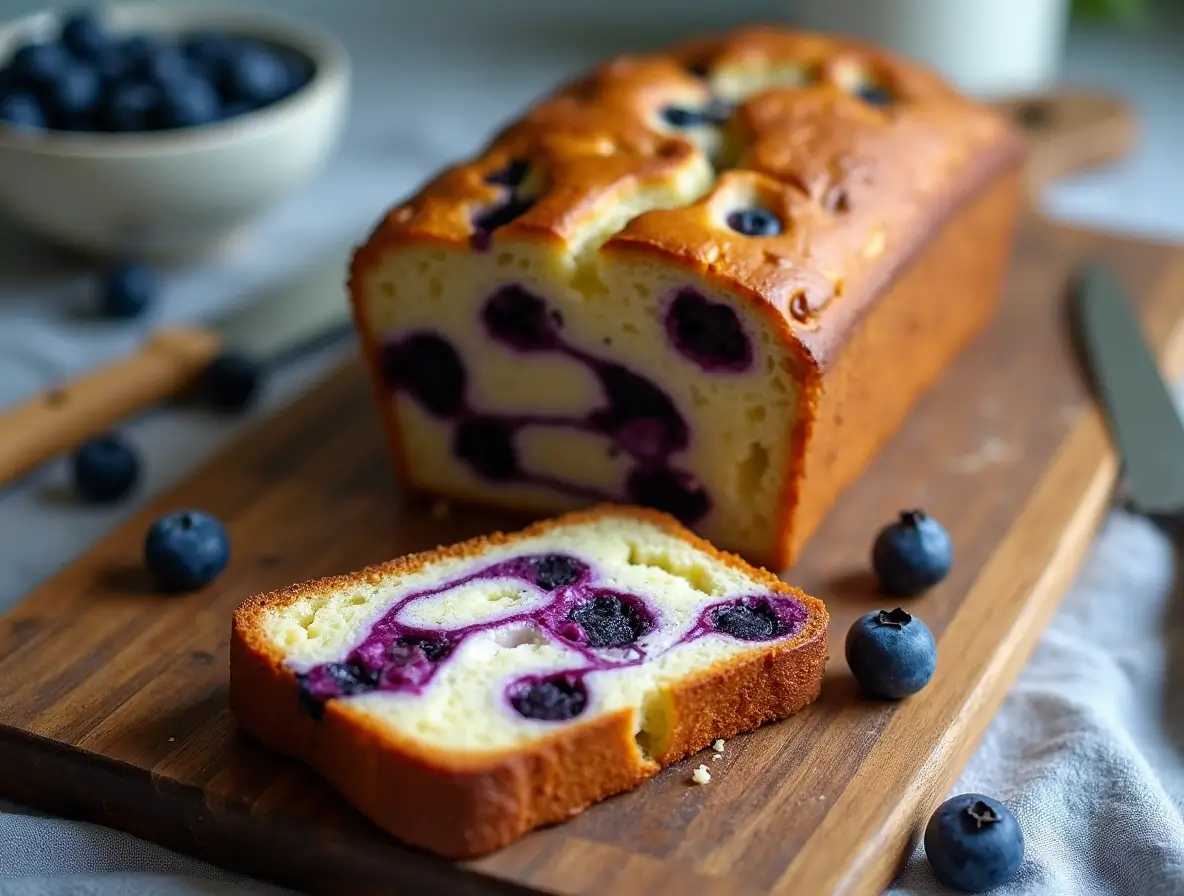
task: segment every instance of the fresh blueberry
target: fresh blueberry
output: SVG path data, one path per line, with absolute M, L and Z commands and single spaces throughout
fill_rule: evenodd
M 54 80 L 44 86 L 43 93 L 46 105 L 51 118 L 56 127 L 67 130 L 85 129 L 92 120 L 102 97 L 102 85 L 100 77 L 95 70 L 82 64 L 73 64 L 64 68 Z
M 486 182 L 490 184 L 512 188 L 517 188 L 524 182 L 530 169 L 530 162 L 525 159 L 513 159 L 504 167 L 492 172 L 485 177 Z
M 184 55 L 175 47 L 167 45 L 153 47 L 150 51 L 136 57 L 134 63 L 129 66 L 128 75 L 135 78 L 145 80 L 163 87 L 194 78 L 200 78 Z
M 15 85 L 29 88 L 38 89 L 54 81 L 62 70 L 71 64 L 70 56 L 59 43 L 46 42 L 26 44 L 15 51 L 8 65 Z
M 716 612 L 712 618 L 713 625 L 716 630 L 741 640 L 751 641 L 768 640 L 781 635 L 781 622 L 774 608 L 766 601 L 754 601 L 748 600 L 723 607 Z
M 139 132 L 148 130 L 154 127 L 158 117 L 162 94 L 160 89 L 157 85 L 145 82 L 118 83 L 107 96 L 101 115 L 102 123 L 107 130 L 118 132 Z
M 862 100 L 868 104 L 882 107 L 892 105 L 893 101 L 892 94 L 885 88 L 881 86 L 873 84 L 863 84 L 856 91 L 856 95 Z
M 587 705 L 587 693 L 582 681 L 571 675 L 561 674 L 533 682 L 525 681 L 511 687 L 509 695 L 510 703 L 519 714 L 527 718 L 544 721 L 566 721 L 579 715 Z
M 1023 834 L 1015 815 L 1005 806 L 996 800 L 980 794 L 969 793 L 956 796 L 943 803 L 932 815 L 925 830 L 924 841 L 927 858 L 935 874 L 943 883 L 967 892 L 978 893 L 996 888 L 1010 880 L 1022 864 L 1025 850 Z
M 695 484 L 687 474 L 663 467 L 639 468 L 629 476 L 626 488 L 627 494 L 633 503 L 663 511 L 674 517 L 685 525 L 693 526 L 710 510 L 710 500 L 704 490 Z
M 47 123 L 45 115 L 37 98 L 31 93 L 20 91 L 14 91 L 0 94 L 0 124 L 24 130 L 36 130 L 45 128 Z
M 229 538 L 223 526 L 215 517 L 198 510 L 185 510 L 163 516 L 150 526 L 144 545 L 144 557 L 146 566 L 163 588 L 170 591 L 192 591 L 208 585 L 222 573 L 229 561 L 230 549 Z
M 125 262 L 114 265 L 102 274 L 99 283 L 97 302 L 100 312 L 108 318 L 127 319 L 138 316 L 155 300 L 158 290 L 158 284 L 155 273 L 148 267 Z
M 516 285 L 508 285 L 495 292 L 486 302 L 481 313 L 483 323 L 491 335 L 515 348 L 525 351 L 544 350 L 555 347 L 557 340 L 557 329 L 561 320 L 557 312 L 549 312 L 543 299 Z
M 733 211 L 727 215 L 726 222 L 731 229 L 743 235 L 754 237 L 769 237 L 781 234 L 783 229 L 781 221 L 778 216 L 767 210 L 758 208 Z
M 221 69 L 234 53 L 238 44 L 232 38 L 213 32 L 196 32 L 183 39 L 181 43 L 181 51 L 190 62 L 210 78 L 216 78 Z
M 513 431 L 509 425 L 495 419 L 487 418 L 465 421 L 458 426 L 454 436 L 453 449 L 456 456 L 469 464 L 472 469 L 482 477 L 495 481 L 512 480 L 519 472 L 517 456 L 513 441 Z
M 953 549 L 949 535 L 943 526 L 920 510 L 908 510 L 900 513 L 898 521 L 887 526 L 878 533 L 872 552 L 872 566 L 881 588 L 887 594 L 900 597 L 914 596 L 941 582 L 949 572 L 953 559 Z
M 595 370 L 608 400 L 608 407 L 591 415 L 591 422 L 602 432 L 613 437 L 618 447 L 633 456 L 647 459 L 660 458 L 686 447 L 689 437 L 685 421 L 668 395 L 647 379 L 615 363 L 598 364 Z
M 90 60 L 98 58 L 108 46 L 108 39 L 100 18 L 94 10 L 82 9 L 70 13 L 62 20 L 60 32 L 62 43 L 76 58 Z
M 546 591 L 553 591 L 561 587 L 565 587 L 579 581 L 587 571 L 585 565 L 571 558 L 557 553 L 528 557 L 525 564 L 528 568 L 530 579 L 539 587 Z
M 653 628 L 653 622 L 648 613 L 630 601 L 625 601 L 615 594 L 603 593 L 575 607 L 567 618 L 579 624 L 589 645 L 596 648 L 619 647 L 632 644 Z
M 195 127 L 213 122 L 219 117 L 221 109 L 219 96 L 209 82 L 197 76 L 190 75 L 162 84 L 163 93 L 160 108 L 159 123 L 161 127 L 172 128 Z
M 891 611 L 877 611 L 866 614 L 855 621 L 847 633 L 845 648 L 847 663 L 860 686 L 871 695 L 893 699 L 901 699 L 916 693 L 926 686 L 934 674 L 937 661 L 937 647 L 931 632 L 924 622 L 898 607 Z
M 136 450 L 125 440 L 114 434 L 105 434 L 89 439 L 74 455 L 72 461 L 73 482 L 77 493 L 86 501 L 94 503 L 110 503 L 125 497 L 132 489 L 139 478 L 140 458 Z
M 289 92 L 291 79 L 289 70 L 283 58 L 276 53 L 261 45 L 244 44 L 235 52 L 228 55 L 220 68 L 218 85 L 225 100 L 244 100 L 256 105 L 265 105 L 277 101 Z
M 752 348 L 734 309 L 725 303 L 712 302 L 695 290 L 689 288 L 680 291 L 671 304 L 667 313 L 666 326 L 668 334 L 679 352 L 707 370 L 745 370 L 752 362 Z
M 253 111 L 255 107 L 244 101 L 233 101 L 223 106 L 222 111 L 222 115 L 223 119 L 229 119 L 238 117 Z
M 236 412 L 246 409 L 256 397 L 262 378 L 262 370 L 260 364 L 250 357 L 236 352 L 228 351 L 218 356 L 204 371 L 202 382 L 203 393 L 207 402 L 218 410 Z
M 379 364 L 383 377 L 391 387 L 404 389 L 431 413 L 439 417 L 452 417 L 464 408 L 467 374 L 456 349 L 443 338 L 431 333 L 417 333 L 398 343 L 386 345 L 380 351 Z
M 504 201 L 491 206 L 479 213 L 473 220 L 473 225 L 478 232 L 487 234 L 510 223 L 527 212 L 534 204 L 535 199 L 527 197 L 512 196 Z
M 666 123 L 673 127 L 681 129 L 701 127 L 709 125 L 720 125 L 726 122 L 730 114 L 730 107 L 726 104 L 719 101 L 712 101 L 702 108 L 695 109 L 674 105 L 667 106 L 662 109 L 661 114 Z

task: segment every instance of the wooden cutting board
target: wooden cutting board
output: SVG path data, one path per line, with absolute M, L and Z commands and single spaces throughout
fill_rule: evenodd
M 516 522 L 468 510 L 441 519 L 400 499 L 367 390 L 355 364 L 249 435 L 184 484 L 155 502 L 0 620 L 0 794 L 70 816 L 88 818 L 308 892 L 647 894 L 874 894 L 889 882 L 928 814 L 954 780 L 1054 610 L 1107 507 L 1117 468 L 1103 425 L 1081 382 L 1065 324 L 1063 296 L 1070 272 L 1086 256 L 1111 260 L 1134 293 L 1172 371 L 1184 369 L 1184 249 L 1058 227 L 1030 215 L 1023 224 L 1005 301 L 994 323 L 927 396 L 863 478 L 837 503 L 788 579 L 827 600 L 832 615 L 831 662 L 822 697 L 798 716 L 730 741 L 707 786 L 690 785 L 690 770 L 706 758 L 695 755 L 634 790 L 480 861 L 453 864 L 393 844 L 301 766 L 267 752 L 236 733 L 226 702 L 229 619 L 234 606 L 250 593 L 371 563 Z M 862 699 L 843 661 L 843 635 L 857 614 L 891 605 L 874 594 L 866 563 L 874 534 L 899 508 L 921 505 L 947 524 L 956 546 L 956 566 L 945 584 L 905 605 L 928 622 L 939 642 L 937 677 L 922 694 L 896 705 Z M 226 521 L 235 545 L 231 568 L 212 588 L 181 598 L 154 594 L 139 562 L 143 532 L 157 513 L 190 505 L 207 509 Z

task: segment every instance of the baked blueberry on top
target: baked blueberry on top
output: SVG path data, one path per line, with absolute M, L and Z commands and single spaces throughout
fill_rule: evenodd
M 411 790 L 435 776 L 468 776 L 437 826 L 423 826 L 411 801 L 398 800 L 398 819 L 363 802 L 360 807 L 399 837 L 447 854 L 473 854 L 640 782 L 663 766 L 704 746 L 797 711 L 817 696 L 826 659 L 826 611 L 820 602 L 690 536 L 670 518 L 646 510 L 608 507 L 537 524 L 523 532 L 468 542 L 341 577 L 252 598 L 237 611 L 231 665 L 231 703 L 242 726 L 271 745 L 294 752 L 337 781 L 321 760 L 332 753 L 352 763 L 359 745 Z M 490 824 L 534 793 L 551 808 L 525 825 Z M 302 740 L 324 747 L 305 752 Z M 277 737 L 282 728 L 301 739 Z

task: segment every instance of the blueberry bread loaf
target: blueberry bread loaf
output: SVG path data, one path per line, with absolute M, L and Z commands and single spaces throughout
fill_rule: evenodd
M 386 216 L 355 255 L 350 279 L 353 306 L 402 479 L 412 489 L 534 513 L 558 512 L 601 500 L 662 508 L 721 547 L 776 570 L 788 564 L 839 493 L 859 475 L 920 394 L 989 318 L 1005 268 L 1019 196 L 1020 142 L 1004 120 L 966 100 L 933 75 L 886 53 L 855 43 L 765 27 L 681 46 L 664 55 L 619 57 L 539 103 L 470 160 L 446 170 Z
M 645 508 L 599 507 L 535 525 L 517 534 L 481 538 L 348 575 L 316 581 L 248 599 L 236 612 L 232 637 L 230 702 L 240 726 L 269 746 L 307 762 L 363 813 L 399 840 L 451 857 L 473 856 L 502 847 L 537 826 L 566 819 L 598 800 L 633 787 L 664 766 L 714 742 L 789 715 L 816 699 L 826 662 L 827 613 L 822 603 L 698 539 L 668 516 Z

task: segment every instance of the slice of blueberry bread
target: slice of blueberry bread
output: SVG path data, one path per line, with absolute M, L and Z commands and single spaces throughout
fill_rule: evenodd
M 321 580 L 250 598 L 235 613 L 231 658 L 230 704 L 241 727 L 271 747 L 305 761 L 378 825 L 405 842 L 453 857 L 473 856 L 499 848 L 537 826 L 562 820 L 603 798 L 631 788 L 670 763 L 712 743 L 794 713 L 818 696 L 827 656 L 827 611 L 821 602 L 697 538 L 664 513 L 605 506 L 406 558 L 354 574 Z
M 389 213 L 355 255 L 350 279 L 354 311 L 402 479 L 413 489 L 539 514 L 605 501 L 647 505 L 669 512 L 712 542 L 769 568 L 784 569 L 841 491 L 858 476 L 924 390 L 989 318 L 1004 274 L 1020 192 L 1020 143 L 1005 121 L 915 65 L 864 44 L 770 28 L 752 28 L 653 55 L 618 57 L 542 101 L 470 159 L 445 171 Z

